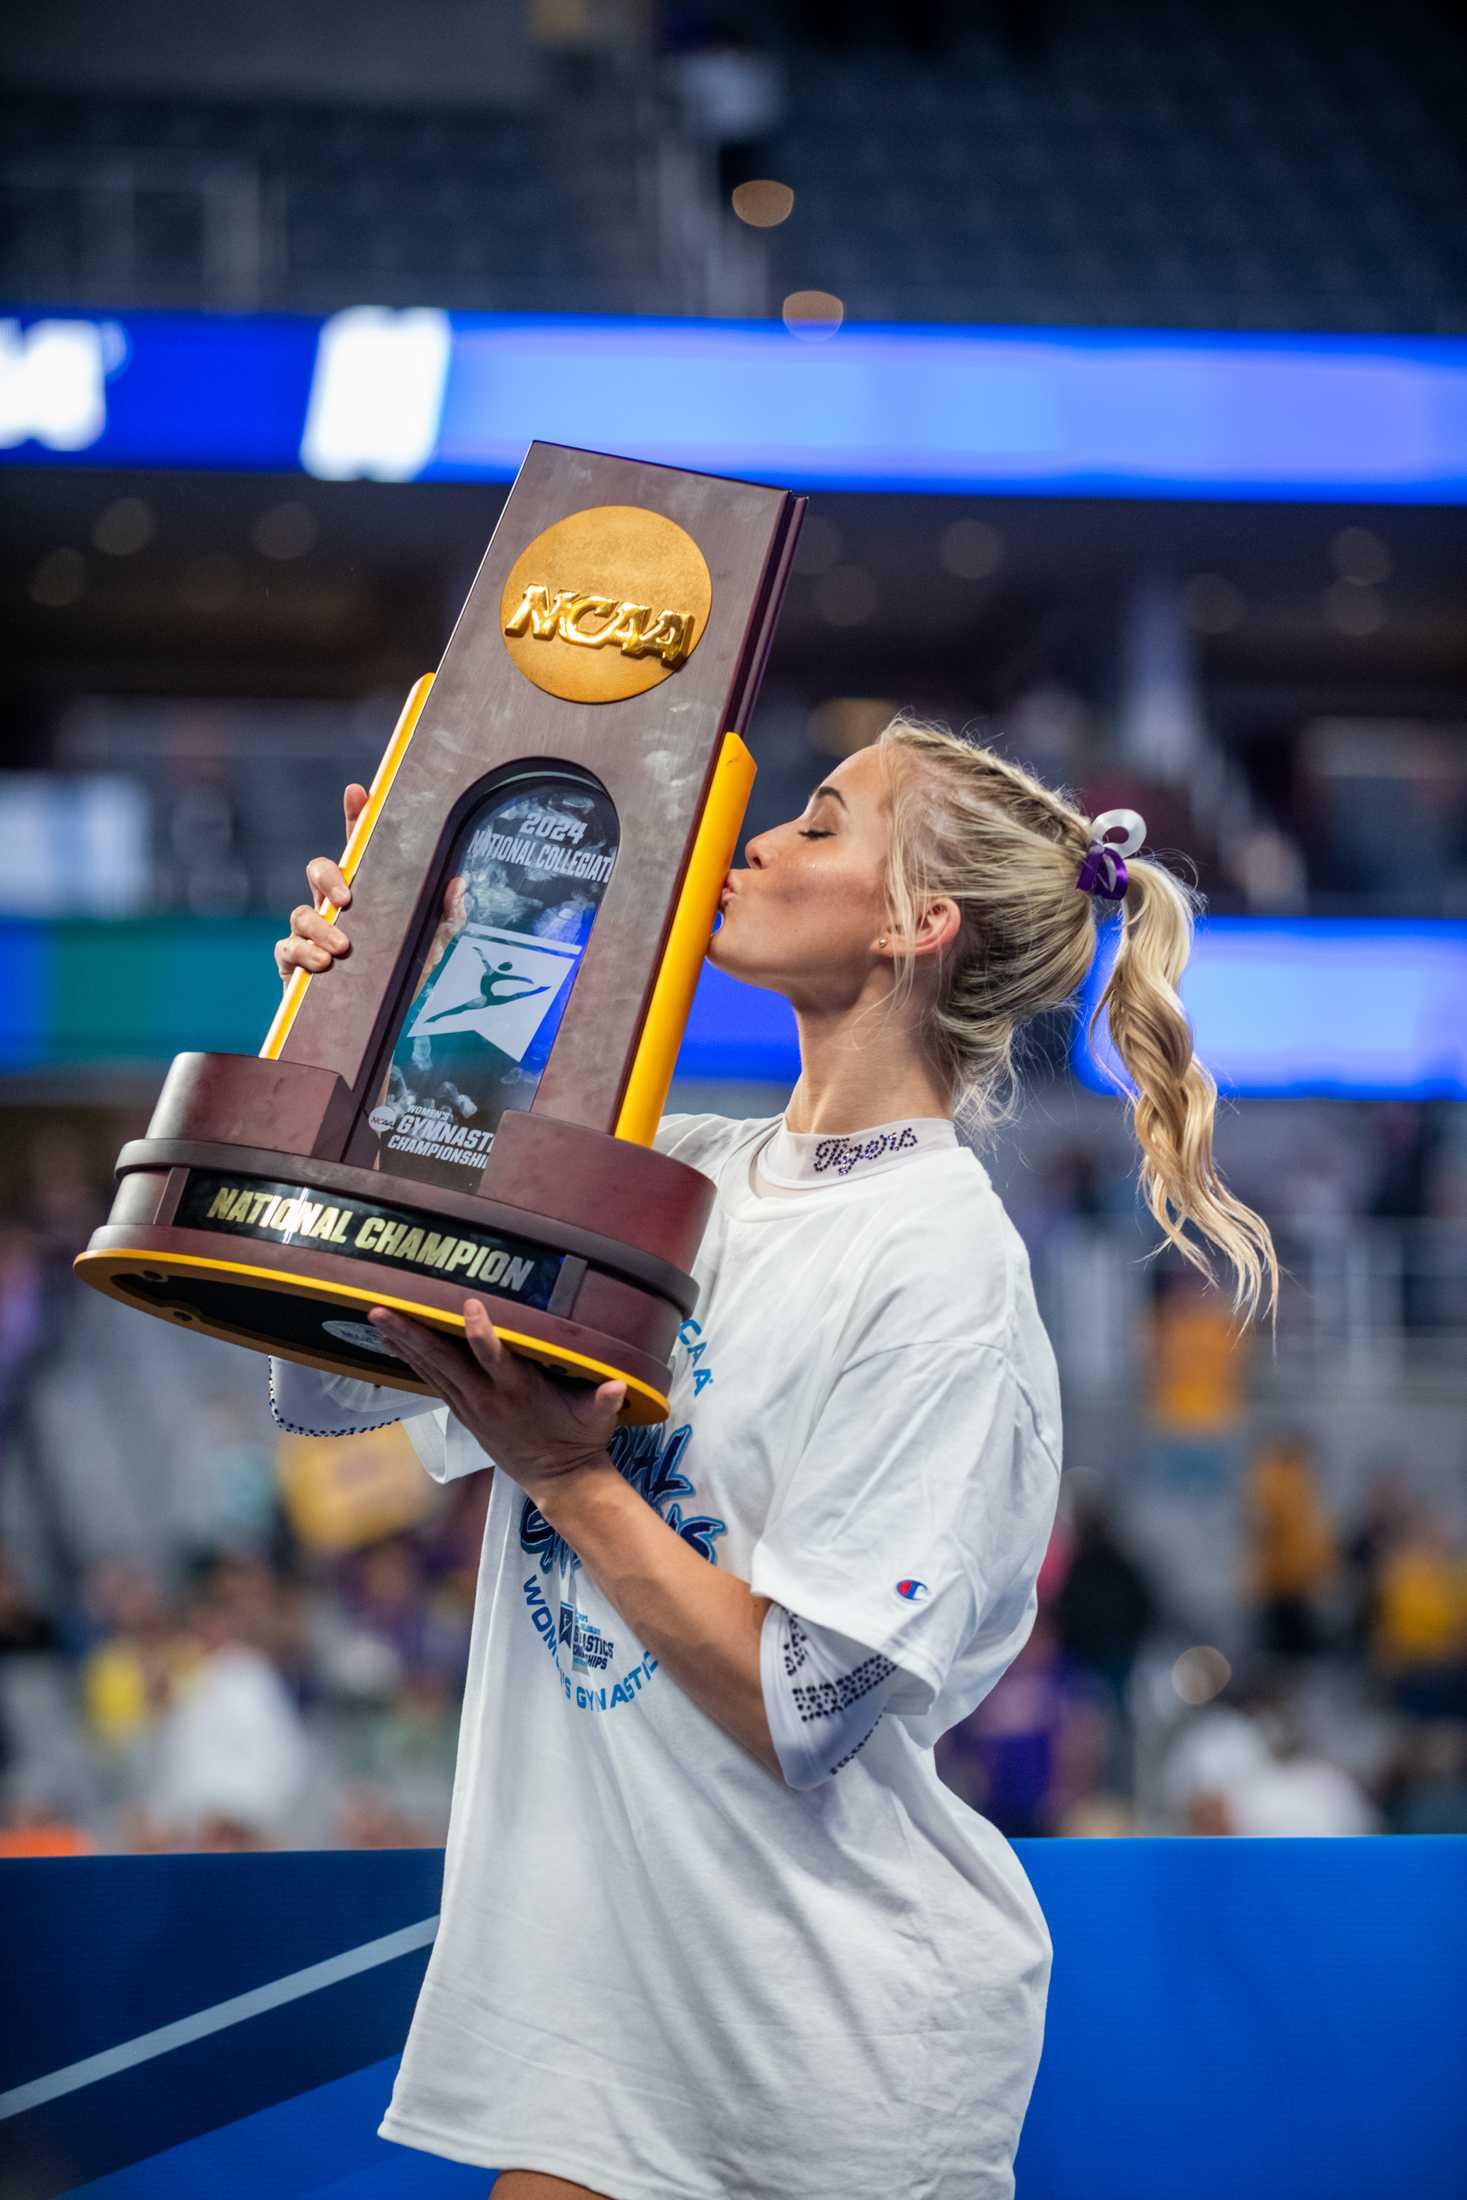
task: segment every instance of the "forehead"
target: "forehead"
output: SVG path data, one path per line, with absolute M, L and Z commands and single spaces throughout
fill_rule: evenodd
M 815 788 L 832 787 L 840 792 L 852 816 L 879 807 L 887 792 L 886 765 L 875 746 L 871 745 L 843 759 L 839 765 L 822 773 L 815 784 Z

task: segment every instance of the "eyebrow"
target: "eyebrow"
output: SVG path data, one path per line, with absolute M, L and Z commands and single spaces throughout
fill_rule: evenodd
M 849 807 L 845 802 L 843 795 L 835 788 L 827 784 L 819 787 L 811 797 L 812 801 L 817 800 L 822 796 L 829 796 L 838 802 L 849 812 Z

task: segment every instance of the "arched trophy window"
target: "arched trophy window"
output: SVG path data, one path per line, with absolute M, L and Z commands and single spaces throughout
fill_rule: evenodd
M 356 1165 L 459 1190 L 472 1189 L 485 1165 L 497 1126 L 505 1109 L 529 1109 L 559 1028 L 619 847 L 619 825 L 612 800 L 595 776 L 578 766 L 519 767 L 472 808 L 453 836 L 431 905 L 436 916 L 402 1012 L 385 1042 L 369 1100 L 355 1126 L 347 1159 Z

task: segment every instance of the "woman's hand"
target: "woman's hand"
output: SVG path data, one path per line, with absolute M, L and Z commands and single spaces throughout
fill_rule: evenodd
M 318 913 L 328 903 L 339 911 L 350 904 L 351 891 L 336 862 L 325 856 L 316 856 L 306 865 L 306 874 L 316 899 L 291 911 L 291 935 L 275 943 L 275 961 L 283 984 L 288 985 L 296 967 L 316 973 L 332 968 L 336 957 L 347 952 L 350 944 L 345 934 Z M 369 797 L 367 788 L 353 782 L 345 788 L 343 798 L 347 844 Z
M 292 910 L 290 935 L 275 943 L 275 962 L 283 985 L 288 985 L 296 969 L 303 968 L 316 975 L 332 968 L 336 959 L 350 952 L 350 938 L 320 913 L 328 905 L 340 912 L 351 904 L 351 890 L 337 862 L 322 854 L 309 861 L 305 871 L 315 899 Z M 465 922 L 465 879 L 460 874 L 447 882 L 440 922 L 429 950 L 425 971 L 431 969 Z M 368 799 L 368 789 L 353 782 L 344 789 L 343 802 L 347 845 Z
M 563 1387 L 502 1343 L 481 1301 L 472 1297 L 465 1304 L 465 1344 L 429 1326 L 377 1305 L 368 1317 L 395 1351 L 444 1401 L 484 1450 L 537 1504 L 552 1487 L 564 1489 L 566 1477 L 586 1472 L 617 1471 L 606 1450 L 628 1388 L 621 1379 Z

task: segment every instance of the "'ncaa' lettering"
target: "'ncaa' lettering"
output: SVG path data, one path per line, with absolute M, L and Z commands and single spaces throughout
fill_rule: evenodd
M 547 585 L 528 585 L 519 604 L 505 624 L 504 633 L 517 638 L 528 630 L 534 639 L 558 639 L 574 645 L 593 648 L 615 645 L 623 654 L 634 658 L 655 654 L 672 669 L 681 663 L 692 648 L 694 616 L 665 609 L 655 615 L 651 606 L 562 588 L 553 595 Z M 588 618 L 607 622 L 593 628 L 584 624 Z

